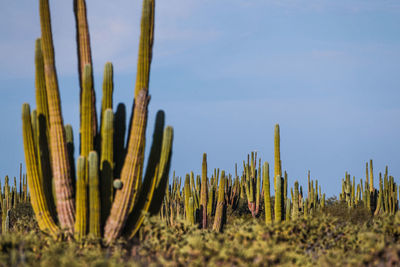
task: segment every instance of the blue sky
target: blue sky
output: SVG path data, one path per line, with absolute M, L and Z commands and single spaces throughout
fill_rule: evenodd
M 397 182 L 400 174 L 400 101 L 400 2 L 393 0 L 372 1 L 368 0 L 219 0 L 158 0 L 156 4 L 156 18 L 155 39 L 150 88 L 151 99 L 147 147 L 151 139 L 155 113 L 159 109 L 165 109 L 167 124 L 174 126 L 175 133 L 172 167 L 180 177 L 191 170 L 200 173 L 202 153 L 207 151 L 209 172 L 216 166 L 233 173 L 235 163 L 241 163 L 249 152 L 256 150 L 263 159 L 273 163 L 273 136 L 275 123 L 280 123 L 282 165 L 289 175 L 290 185 L 297 179 L 305 186 L 307 170 L 311 170 L 312 178 L 317 178 L 328 195 L 338 194 L 341 189 L 341 180 L 346 170 L 358 178 L 364 178 L 365 161 L 373 158 L 376 177 L 386 164 Z M 22 103 L 29 102 L 34 107 L 34 41 L 40 34 L 37 1 L 0 1 L 0 24 L 4 25 L 0 31 L 0 105 L 3 114 L 0 118 L 0 177 L 17 176 L 19 163 L 24 161 L 20 118 Z M 97 98 L 101 98 L 102 69 L 106 61 L 113 61 L 115 77 L 114 106 L 123 101 L 130 109 L 135 80 L 141 1 L 122 0 L 117 3 L 103 0 L 87 0 Z M 51 7 L 57 69 L 61 93 L 64 122 L 73 124 L 78 147 L 79 118 L 77 65 L 74 16 L 72 10 L 72 1 L 51 1 Z

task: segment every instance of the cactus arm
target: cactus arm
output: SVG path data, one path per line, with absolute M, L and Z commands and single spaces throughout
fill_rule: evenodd
M 114 118 L 112 109 L 107 109 L 104 115 L 104 119 L 102 123 L 101 144 L 101 161 L 100 165 L 101 179 L 101 218 L 102 225 L 104 225 L 109 214 L 111 208 L 113 197 L 113 166 L 114 168 L 113 159 L 113 130 Z
M 274 141 L 274 160 L 275 165 L 274 170 L 274 185 L 276 191 L 277 175 L 278 176 L 282 176 L 281 164 L 280 149 L 280 131 L 279 124 L 276 124 L 275 126 Z
M 98 165 L 99 167 L 98 160 L 98 156 L 96 151 L 90 151 L 88 158 L 88 166 L 89 172 L 88 170 L 89 177 L 88 181 L 89 189 L 89 232 L 93 237 L 100 238 L 101 234 L 100 221 L 101 217 L 100 216 L 101 212 L 100 203 L 99 180 Z
M 299 218 L 299 186 L 298 181 L 295 181 L 294 187 L 293 202 L 293 210 L 292 215 L 293 219 L 295 219 Z
M 114 118 L 114 136 L 113 140 L 114 160 L 114 169 L 113 173 L 115 178 L 120 178 L 120 176 L 125 157 L 126 152 L 125 147 L 125 142 L 126 120 L 126 108 L 123 103 L 119 103 L 116 110 Z
M 201 187 L 200 206 L 200 211 L 202 218 L 202 227 L 204 230 L 207 226 L 207 155 L 205 152 L 203 155 L 202 168 Z
M 270 183 L 269 170 L 269 166 L 268 162 L 264 162 L 263 169 L 263 184 L 264 194 L 265 214 L 265 220 L 266 224 L 271 224 L 272 222 L 272 217 L 270 189 Z
M 225 183 L 226 183 L 225 172 L 223 171 L 222 170 L 221 175 L 220 184 L 218 190 L 218 200 L 216 210 L 213 227 L 213 231 L 220 232 L 222 229 L 223 218 L 224 214 L 223 213 L 224 209 Z
M 71 172 L 69 162 L 62 116 L 59 91 L 55 65 L 53 44 L 51 28 L 49 4 L 47 0 L 39 0 L 42 38 L 42 48 L 43 54 L 47 96 L 48 100 L 50 131 L 50 143 L 52 163 L 53 178 L 55 182 L 57 205 L 57 211 L 61 227 L 73 232 L 75 210 Z
M 74 11 L 76 23 L 77 36 L 76 34 L 77 42 L 78 55 L 79 73 L 79 82 L 81 90 L 80 93 L 80 97 L 81 109 L 82 107 L 83 90 L 84 77 L 84 69 L 87 64 L 92 65 L 92 61 L 90 39 L 87 17 L 86 4 L 85 0 L 74 0 Z M 94 138 L 97 132 L 97 126 L 96 101 L 95 94 L 93 84 L 93 77 L 91 73 L 89 78 L 91 83 L 90 93 L 91 105 L 91 116 L 95 119 L 91 122 L 92 129 L 91 133 L 95 135 L 91 137 Z
M 189 174 L 186 174 L 184 188 L 184 205 L 185 209 L 186 221 L 189 223 L 191 223 L 190 215 L 190 211 L 189 200 L 191 197 L 190 181 L 190 177 Z
M 164 198 L 165 191 L 166 185 L 168 181 L 168 177 L 170 166 L 172 150 L 173 134 L 173 127 L 167 126 L 164 130 L 162 141 L 162 145 L 160 158 L 158 167 L 154 177 L 152 180 L 152 185 L 147 192 L 147 197 L 145 197 L 146 200 L 143 207 L 140 211 L 131 213 L 137 218 L 133 224 L 126 224 L 129 225 L 133 225 L 132 229 L 129 234 L 129 238 L 132 238 L 136 234 L 140 227 L 143 222 L 144 216 L 147 211 L 150 211 L 150 216 L 151 215 L 160 211 L 161 205 Z M 153 213 L 152 210 L 149 209 L 153 209 Z
M 81 148 L 80 155 L 81 155 L 87 158 L 89 154 L 89 152 L 93 150 L 94 146 L 94 135 L 92 126 L 94 126 L 92 122 L 94 119 L 92 112 L 92 101 L 91 97 L 92 79 L 91 80 L 92 72 L 92 68 L 90 64 L 84 66 L 82 86 L 83 86 L 81 108 L 81 127 L 80 131 L 81 141 Z
M 148 105 L 149 99 L 146 90 L 142 90 L 135 100 L 135 105 L 132 126 L 132 133 L 130 136 L 129 145 L 124 165 L 121 172 L 121 180 L 123 184 L 122 189 L 116 192 L 115 197 L 111 210 L 110 215 L 107 220 L 105 228 L 105 236 L 106 242 L 110 242 L 116 239 L 121 234 L 136 195 L 138 188 L 139 180 L 141 180 L 141 176 L 143 163 L 145 136 L 145 132 L 147 120 Z
M 26 161 L 28 182 L 30 188 L 31 196 L 31 200 L 32 206 L 36 216 L 37 221 L 41 230 L 50 234 L 56 236 L 59 229 L 52 218 L 49 211 L 45 197 L 44 190 L 40 177 L 34 144 L 32 127 L 31 123 L 30 112 L 30 108 L 28 104 L 23 104 L 22 109 L 23 135 L 25 158 Z
M 76 196 L 76 212 L 75 229 L 74 234 L 76 240 L 81 241 L 84 236 L 85 238 L 87 231 L 87 186 L 85 177 L 87 172 L 87 161 L 85 157 L 79 156 L 77 163 L 77 179 L 76 184 L 77 182 L 76 189 L 77 189 Z
M 283 218 L 283 199 L 282 180 L 281 176 L 278 175 L 276 178 L 276 182 L 275 199 L 275 210 L 274 208 L 275 214 L 275 222 L 281 222 Z
M 149 85 L 150 68 L 152 57 L 152 53 L 154 30 L 154 20 L 155 0 L 144 0 L 143 3 L 141 22 L 141 32 L 140 36 L 138 57 L 137 68 L 137 74 L 135 88 L 135 98 L 143 88 L 148 91 Z
M 133 209 L 130 213 L 126 224 L 126 228 L 130 227 L 136 223 L 145 207 L 147 212 L 149 203 L 152 197 L 152 195 L 157 184 L 159 163 L 161 154 L 163 138 L 163 131 L 165 119 L 164 111 L 159 111 L 156 116 L 155 125 L 153 134 L 153 138 L 147 167 L 145 172 L 144 181 L 139 192 L 138 196 L 137 201 L 134 201 Z M 130 232 L 128 229 L 125 231 Z
M 111 111 L 113 107 L 112 103 L 113 97 L 113 86 L 114 88 L 113 79 L 113 66 L 111 62 L 107 62 L 104 67 L 103 84 L 103 89 L 102 102 L 101 109 L 100 130 L 102 130 L 103 126 L 103 122 L 106 110 L 111 108 Z

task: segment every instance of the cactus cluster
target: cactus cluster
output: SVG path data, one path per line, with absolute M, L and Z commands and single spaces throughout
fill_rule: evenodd
M 373 159 L 366 163 L 366 174 L 365 181 L 361 178 L 359 183 L 356 184 L 355 175 L 351 181 L 350 176 L 346 171 L 345 176 L 342 180 L 342 191 L 339 196 L 339 200 L 346 202 L 349 208 L 355 208 L 360 205 L 362 205 L 374 215 L 385 214 L 395 214 L 399 207 L 398 198 L 398 190 L 400 195 L 400 189 L 394 181 L 394 176 L 389 175 L 388 166 L 386 166 L 383 178 L 381 171 L 379 174 L 379 189 L 374 187 Z
M 257 159 L 257 153 L 253 152 L 247 156 L 247 162 L 243 160 L 243 170 L 241 176 L 238 176 L 237 164 L 235 164 L 235 177 L 216 168 L 210 178 L 207 175 L 207 156 L 204 152 L 202 164 L 202 175 L 195 176 L 193 172 L 186 174 L 183 187 L 181 178 L 174 175 L 172 183 L 167 190 L 160 214 L 161 218 L 171 225 L 175 224 L 178 218 L 184 218 L 190 224 L 197 224 L 201 229 L 211 228 L 209 222 L 213 219 L 212 230 L 221 231 L 226 220 L 226 211 L 228 207 L 232 212 L 240 208 L 240 203 L 245 203 L 246 208 L 254 218 L 260 217 L 263 210 L 266 224 L 277 223 L 293 219 L 308 218 L 325 207 L 325 196 L 322 192 L 317 180 L 310 180 L 310 171 L 308 175 L 308 196 L 303 195 L 303 189 L 296 180 L 294 188 L 290 188 L 291 198 L 287 197 L 288 189 L 288 175 L 285 170 L 282 177 L 280 153 L 280 138 L 279 125 L 275 125 L 275 159 L 274 196 L 271 196 L 270 187 L 270 171 L 268 162 L 262 163 L 261 159 Z
M 20 164 L 19 187 L 15 176 L 13 182 L 14 180 L 12 187 L 10 184 L 10 180 L 8 176 L 5 177 L 4 182 L 5 182 L 3 188 L 0 181 L 0 207 L 2 215 L 1 219 L 2 225 L 1 229 L 2 229 L 1 233 L 7 233 L 10 226 L 9 215 L 11 210 L 16 208 L 19 203 L 28 203 L 30 200 L 30 196 L 28 191 L 27 180 L 26 174 L 22 174 L 22 164 Z
M 106 243 L 110 243 L 121 236 L 132 238 L 139 228 L 146 212 L 153 214 L 158 213 L 164 195 L 168 177 L 172 147 L 173 129 L 169 126 L 165 127 L 165 116 L 163 110 L 157 113 L 152 145 L 146 170 L 143 173 L 144 159 L 145 135 L 147 123 L 148 105 L 150 98 L 148 91 L 154 32 L 154 0 L 144 0 L 143 4 L 136 85 L 133 94 L 135 100 L 126 138 L 125 106 L 119 103 L 116 113 L 113 112 L 113 66 L 109 62 L 104 65 L 103 93 L 99 127 L 97 120 L 90 42 L 85 0 L 74 0 L 74 10 L 76 22 L 80 89 L 80 144 L 79 157 L 75 165 L 73 131 L 71 125 L 64 125 L 56 70 L 50 16 L 49 0 L 39 0 L 41 36 L 36 42 L 35 58 L 36 76 L 36 110 L 31 112 L 29 104 L 23 104 L 22 113 L 24 147 L 28 181 L 31 194 L 31 201 L 40 229 L 54 236 L 64 233 L 81 241 L 87 234 L 97 238 L 104 237 Z

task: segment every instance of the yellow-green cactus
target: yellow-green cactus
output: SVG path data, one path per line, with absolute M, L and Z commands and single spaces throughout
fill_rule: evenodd
M 275 213 L 275 222 L 281 222 L 283 219 L 283 184 L 281 176 L 278 175 L 276 178 L 276 182 L 275 199 L 274 211 Z
M 268 162 L 264 162 L 263 169 L 263 188 L 264 194 L 265 214 L 265 220 L 266 224 L 271 224 L 272 222 L 272 209 L 271 205 L 270 186 L 269 168 L 269 164 Z
M 22 107 L 23 136 L 25 159 L 27 170 L 27 177 L 31 195 L 31 199 L 32 207 L 36 215 L 36 219 L 41 230 L 55 236 L 57 235 L 59 230 L 52 217 L 45 198 L 44 189 L 39 174 L 37 156 L 35 149 L 34 142 L 32 127 L 31 123 L 30 110 L 29 104 L 24 103 Z
M 58 84 L 55 66 L 54 52 L 51 27 L 50 18 L 50 12 L 48 0 L 40 0 L 39 4 L 42 39 L 42 50 L 43 54 L 45 75 L 49 114 L 50 136 L 50 142 L 52 171 L 56 189 L 57 211 L 58 217 L 62 228 L 73 231 L 75 216 L 75 208 L 70 166 L 68 159 L 68 155 L 65 137 Z
M 88 174 L 89 202 L 89 234 L 93 236 L 98 238 L 101 236 L 100 219 L 100 214 L 101 210 L 100 205 L 99 179 L 98 165 L 98 156 L 96 151 L 90 151 L 88 158 Z
M 221 173 L 221 177 L 218 192 L 218 198 L 216 210 L 213 227 L 213 230 L 217 232 L 221 232 L 222 231 L 223 223 L 225 195 L 225 186 L 226 182 L 225 173 L 223 170 Z
M 276 191 L 277 180 L 276 182 L 277 176 L 282 176 L 281 162 L 280 151 L 280 131 L 279 124 L 276 124 L 275 126 L 274 141 L 274 160 L 275 164 L 274 171 L 274 187 Z
M 88 217 L 87 204 L 87 185 L 86 181 L 87 165 L 87 161 L 85 157 L 79 156 L 77 163 L 77 179 L 76 184 L 77 182 L 76 189 L 76 212 L 75 229 L 74 234 L 76 240 L 81 240 L 86 236 L 87 232 L 87 221 Z
M 207 208 L 206 210 L 207 204 L 207 180 L 208 182 L 207 175 L 207 155 L 205 152 L 203 155 L 202 168 L 201 185 L 200 204 L 200 215 L 202 219 L 202 227 L 203 229 L 207 228 Z

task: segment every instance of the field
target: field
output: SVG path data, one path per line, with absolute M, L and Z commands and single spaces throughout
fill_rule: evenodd
M 381 172 L 374 170 L 372 159 L 366 162 L 364 179 L 346 173 L 329 184 L 341 184 L 341 192 L 328 199 L 321 186 L 321 180 L 313 179 L 308 170 L 308 181 L 295 181 L 291 184 L 281 158 L 281 137 L 279 124 L 275 124 L 274 133 L 273 162 L 262 161 L 254 150 L 236 165 L 233 174 L 217 168 L 211 172 L 207 161 L 207 152 L 203 154 L 200 174 L 189 171 L 176 175 L 171 166 L 174 143 L 174 128 L 166 124 L 166 114 L 162 109 L 156 113 L 152 140 L 146 140 L 150 95 L 150 68 L 153 58 L 153 44 L 155 36 L 155 0 L 143 0 L 141 17 L 136 80 L 132 95 L 133 105 L 129 116 L 124 102 L 114 106 L 114 68 L 111 62 L 105 62 L 102 87 L 101 110 L 97 111 L 92 54 L 85 0 L 73 0 L 76 31 L 79 101 L 79 140 L 74 140 L 74 127 L 64 123 L 55 59 L 49 0 L 39 0 L 40 35 L 35 41 L 35 106 L 22 102 L 22 135 L 26 174 L 20 169 L 19 181 L 5 177 L 3 187 L 0 183 L 1 232 L 0 239 L 0 266 L 400 266 L 400 214 L 399 210 L 400 188 L 387 167 Z M 148 154 L 145 144 L 150 144 Z
M 69 241 L 58 241 L 40 232 L 29 204 L 19 204 L 16 208 L 11 210 L 11 222 L 10 233 L 0 235 L 0 266 L 188 266 L 268 266 L 272 265 L 285 266 L 398 266 L 400 262 L 400 214 L 385 216 L 371 217 L 369 212 L 362 208 L 348 209 L 347 205 L 334 199 L 329 199 L 325 209 L 309 219 L 299 219 L 271 225 L 265 225 L 262 212 L 260 218 L 252 218 L 250 212 L 246 211 L 247 203 L 243 203 L 242 207 L 232 213 L 228 211 L 227 223 L 223 233 L 199 229 L 178 218 L 171 226 L 157 216 L 146 220 L 137 237 L 128 242 L 121 240 L 110 247 L 101 246 L 98 240 L 88 238 L 81 242 Z

